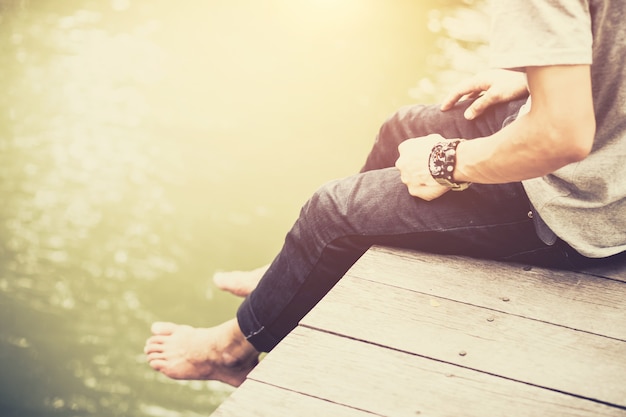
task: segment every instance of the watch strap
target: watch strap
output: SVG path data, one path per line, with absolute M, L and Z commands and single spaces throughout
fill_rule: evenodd
M 454 182 L 453 175 L 456 165 L 456 150 L 459 143 L 463 141 L 463 139 L 455 139 L 453 140 L 439 142 L 432 148 L 429 159 L 429 168 L 431 176 L 440 184 L 445 186 L 454 191 L 461 191 L 467 189 L 471 183 L 467 182 Z

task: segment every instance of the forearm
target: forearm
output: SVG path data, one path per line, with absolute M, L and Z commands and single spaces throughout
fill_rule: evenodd
M 441 148 L 438 143 L 446 140 L 439 133 L 403 141 L 398 148 L 400 156 L 396 162 L 401 181 L 406 184 L 410 194 L 425 200 L 432 200 L 441 196 L 461 182 L 482 183 L 505 183 L 543 176 L 573 162 L 584 159 L 591 151 L 595 133 L 595 123 L 589 66 L 561 66 L 557 67 L 535 67 L 527 68 L 528 87 L 533 101 L 530 112 L 491 136 L 461 142 L 457 147 Z M 452 169 L 452 179 L 448 176 Z
M 561 146 L 554 146 L 555 139 L 549 139 L 545 130 L 539 129 L 529 120 L 528 116 L 524 116 L 517 121 L 491 136 L 463 142 L 457 147 L 457 160 L 454 178 L 456 182 L 491 183 L 504 183 L 529 179 L 546 175 L 570 163 L 579 160 L 579 156 Z
M 492 136 L 462 142 L 457 149 L 457 157 L 454 180 L 458 182 L 493 183 L 503 183 L 523 180 L 542 176 L 550 173 L 570 163 L 584 159 L 590 152 L 595 132 L 595 121 L 590 96 L 590 88 L 581 94 L 570 87 L 581 84 L 576 77 L 580 77 L 581 71 L 575 71 L 568 80 L 572 67 L 558 73 L 551 71 L 531 71 L 535 91 L 531 111 Z M 554 74 L 561 74 L 562 80 L 554 81 Z M 566 98 L 568 88 L 576 93 Z

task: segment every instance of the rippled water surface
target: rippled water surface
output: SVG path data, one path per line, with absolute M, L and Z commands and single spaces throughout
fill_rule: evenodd
M 218 270 L 254 268 L 271 260 L 302 204 L 321 182 L 358 171 L 381 122 L 396 108 L 406 103 L 435 101 L 455 76 L 483 65 L 466 51 L 481 45 L 484 14 L 468 10 L 476 2 L 433 0 L 292 0 L 288 1 L 196 0 L 177 2 L 166 0 L 0 0 L 0 332 L 0 414 L 4 416 L 207 416 L 233 390 L 219 383 L 171 381 L 150 370 L 141 351 L 152 320 L 173 320 L 203 326 L 216 324 L 233 316 L 239 301 L 214 289 L 210 276 Z

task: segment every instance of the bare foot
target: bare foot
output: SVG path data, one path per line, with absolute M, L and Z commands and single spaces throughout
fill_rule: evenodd
M 259 352 L 247 341 L 241 332 L 235 318 L 220 325 L 210 328 L 198 328 L 166 322 L 155 322 L 151 328 L 153 335 L 146 342 L 144 351 L 152 368 L 171 378 L 178 379 L 218 380 L 234 386 L 239 386 L 245 379 L 247 375 L 258 363 Z
M 213 281 L 219 289 L 226 291 L 238 296 L 245 297 L 251 293 L 256 287 L 258 283 L 269 267 L 269 264 L 250 271 L 240 271 L 216 272 L 213 277 Z

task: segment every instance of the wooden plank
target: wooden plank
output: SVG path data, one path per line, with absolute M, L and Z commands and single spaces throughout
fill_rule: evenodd
M 535 268 L 526 271 L 520 266 L 460 257 L 436 255 L 374 246 L 348 271 L 347 275 L 396 286 L 440 297 L 477 305 L 499 311 L 553 323 L 626 341 L 626 285 L 618 281 L 579 273 Z
M 608 259 L 600 265 L 595 266 L 582 269 L 581 272 L 609 278 L 626 282 L 626 252 L 624 252 Z
M 370 417 L 375 415 L 367 412 L 347 407 L 299 393 L 248 379 L 229 397 L 225 400 L 211 416 L 216 417 L 230 417 L 234 416 L 241 417 L 318 417 L 322 416 L 345 417 Z
M 431 358 L 441 361 L 568 393 L 626 407 L 626 342 L 483 308 L 348 276 L 342 279 L 315 309 L 302 320 L 303 325 Z
M 331 402 L 369 411 L 377 415 L 390 416 L 462 416 L 466 417 L 503 416 L 574 416 L 578 417 L 625 416 L 625 410 L 612 407 L 560 393 L 414 355 L 302 327 L 298 327 L 273 350 L 249 376 L 250 379 L 304 393 L 309 396 L 324 399 Z M 335 415 L 320 412 L 316 415 Z M 269 412 L 260 415 L 276 415 Z

